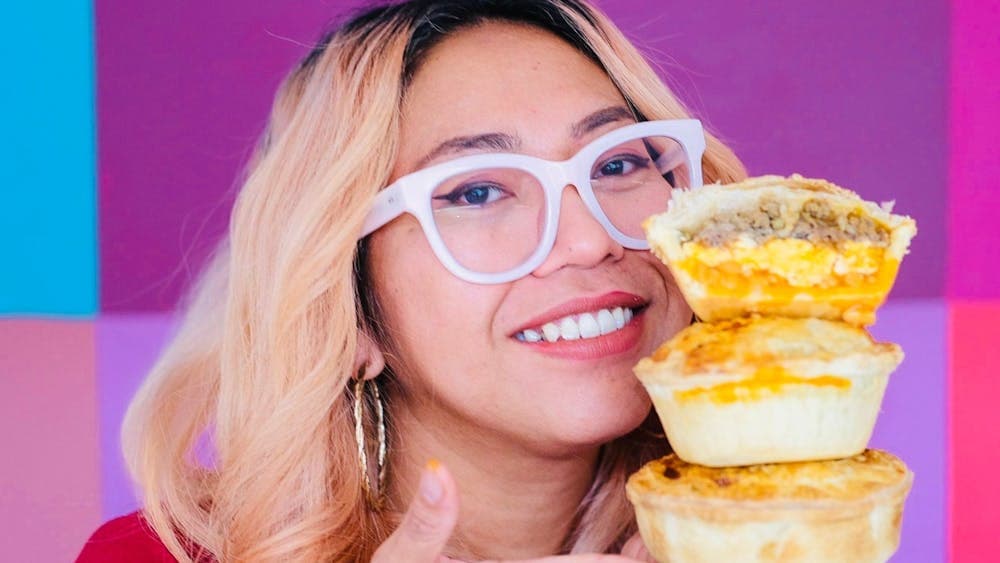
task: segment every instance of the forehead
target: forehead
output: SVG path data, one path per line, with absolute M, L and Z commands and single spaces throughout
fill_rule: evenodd
M 571 45 L 550 32 L 522 24 L 491 22 L 456 32 L 431 49 L 413 78 L 403 106 L 400 151 L 397 168 L 405 168 L 437 143 L 452 137 L 495 132 L 507 133 L 521 138 L 524 152 L 544 157 L 562 158 L 554 153 L 573 149 L 567 146 L 571 125 L 592 112 L 609 106 L 625 104 L 622 96 L 601 68 Z

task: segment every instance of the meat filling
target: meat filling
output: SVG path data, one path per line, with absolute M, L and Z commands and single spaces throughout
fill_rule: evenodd
M 707 246 L 722 246 L 742 235 L 747 236 L 758 243 L 774 238 L 795 238 L 817 243 L 836 244 L 846 241 L 868 242 L 878 246 L 889 246 L 889 231 L 871 218 L 855 210 L 845 216 L 837 213 L 826 200 L 812 199 L 805 202 L 796 223 L 789 228 L 782 216 L 779 203 L 774 200 L 762 200 L 757 209 L 740 211 L 716 217 L 704 224 L 692 237 L 694 241 Z

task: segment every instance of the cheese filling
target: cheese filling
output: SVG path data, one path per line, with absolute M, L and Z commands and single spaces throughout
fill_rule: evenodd
M 770 239 L 760 245 L 742 238 L 724 246 L 709 246 L 693 241 L 684 243 L 683 249 L 687 257 L 679 263 L 679 267 L 707 286 L 723 290 L 735 296 L 749 293 L 755 289 L 806 288 L 834 289 L 892 285 L 899 260 L 886 259 L 886 249 L 867 242 L 847 241 L 837 245 L 816 244 L 803 239 Z
M 809 385 L 821 387 L 830 387 L 846 391 L 852 386 L 849 378 L 827 375 L 812 377 L 804 377 L 793 375 L 781 366 L 765 366 L 758 369 L 751 378 L 704 387 L 675 391 L 675 398 L 679 401 L 702 400 L 706 399 L 718 404 L 729 404 L 741 401 L 756 401 L 779 393 L 788 385 Z

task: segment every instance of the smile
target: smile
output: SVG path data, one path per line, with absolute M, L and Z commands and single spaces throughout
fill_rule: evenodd
M 621 330 L 630 323 L 634 315 L 640 307 L 633 308 L 627 307 L 613 307 L 563 317 L 546 323 L 539 327 L 532 328 L 517 332 L 514 336 L 518 341 L 535 343 L 544 341 L 549 343 L 595 338 L 616 332 Z

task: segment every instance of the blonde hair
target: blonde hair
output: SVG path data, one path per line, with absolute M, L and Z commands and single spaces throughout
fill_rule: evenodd
M 422 55 L 451 29 L 493 20 L 522 21 L 561 34 L 602 66 L 641 119 L 666 119 L 689 115 L 637 50 L 605 16 L 580 0 L 418 0 L 367 10 L 328 34 L 285 80 L 276 97 L 268 127 L 250 164 L 232 214 L 230 230 L 185 302 L 183 323 L 131 404 L 121 431 L 125 457 L 144 498 L 144 515 L 177 560 L 366 560 L 391 532 L 398 515 L 370 509 L 363 494 L 353 429 L 351 379 L 360 328 L 374 321 L 356 238 L 374 195 L 388 180 L 399 140 L 399 114 L 407 83 Z M 665 439 L 645 427 L 604 446 L 593 485 L 581 503 L 573 530 L 563 543 L 566 552 L 604 552 L 616 549 L 634 528 L 632 510 L 624 496 L 624 479 L 642 463 L 665 450 Z M 734 181 L 746 176 L 740 163 L 724 145 L 710 135 L 703 164 L 706 181 Z

